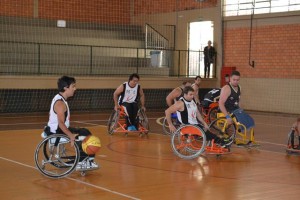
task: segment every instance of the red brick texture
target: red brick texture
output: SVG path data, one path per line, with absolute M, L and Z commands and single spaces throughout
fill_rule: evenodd
M 254 28 L 252 34 L 252 43 L 251 60 L 255 60 L 255 69 L 248 65 L 249 56 L 250 32 L 250 28 L 236 28 L 226 29 L 224 32 L 224 66 L 235 66 L 241 73 L 243 77 L 256 78 L 300 78 L 300 65 L 299 67 L 300 59 L 300 39 L 299 35 L 300 31 L 300 24 L 287 24 L 285 25 L 273 25 L 257 27 Z

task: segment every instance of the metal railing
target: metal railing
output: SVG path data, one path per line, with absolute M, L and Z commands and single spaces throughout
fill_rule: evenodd
M 165 49 L 174 49 L 175 47 L 175 26 L 173 25 L 151 25 L 147 23 L 145 25 L 145 46 L 146 48 Z
M 185 77 L 200 75 L 203 73 L 204 64 L 203 63 L 203 51 L 176 50 L 164 49 L 160 50 L 147 48 L 140 48 L 120 47 L 100 46 L 80 45 L 58 44 L 23 42 L 12 42 L 6 41 L 0 43 L 0 74 L 5 75 L 49 75 L 66 74 L 80 76 L 104 76 L 127 75 L 135 72 L 143 75 L 160 76 L 187 76 Z M 150 53 L 154 51 L 159 52 L 155 54 Z

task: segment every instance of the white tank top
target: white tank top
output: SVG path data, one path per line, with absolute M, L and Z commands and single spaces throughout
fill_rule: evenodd
M 121 103 L 125 102 L 128 103 L 132 103 L 137 102 L 138 92 L 139 84 L 136 84 L 136 86 L 132 88 L 132 87 L 129 86 L 128 82 L 124 82 L 123 84 L 125 88 L 124 91 L 123 95 L 120 96 L 120 101 Z
M 57 115 L 54 110 L 54 106 L 57 101 L 61 100 L 66 104 L 67 110 L 65 114 L 65 123 L 66 127 L 69 127 L 70 125 L 70 113 L 68 104 L 66 100 L 59 94 L 57 94 L 53 99 L 51 105 L 49 113 L 49 120 L 47 125 L 50 127 L 50 131 L 53 133 L 56 133 L 58 129 L 58 120 Z
M 199 124 L 199 123 L 197 119 L 197 109 L 198 109 L 196 104 L 194 100 L 190 101 L 188 101 L 182 97 L 179 100 L 183 101 L 184 105 L 184 110 L 180 112 L 181 111 L 177 111 L 177 116 L 179 121 L 184 124 Z

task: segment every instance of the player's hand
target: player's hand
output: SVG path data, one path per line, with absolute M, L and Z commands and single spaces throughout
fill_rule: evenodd
M 232 118 L 228 118 L 226 119 L 228 124 L 229 125 L 233 124 L 233 122 Z
M 76 136 L 79 134 L 73 134 L 68 138 L 70 138 L 71 146 L 73 147 L 75 142 Z
M 118 106 L 114 106 L 114 110 L 117 111 L 118 111 L 119 107 L 120 108 L 119 104 Z
M 143 105 L 141 108 L 145 113 L 146 109 Z
M 176 130 L 175 126 L 173 124 L 169 124 L 169 129 L 171 133 L 174 133 Z

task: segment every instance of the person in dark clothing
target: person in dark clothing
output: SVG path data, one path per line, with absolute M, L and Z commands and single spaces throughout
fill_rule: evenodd
M 209 45 L 204 48 L 204 78 L 209 78 L 210 76 L 210 67 L 213 62 L 214 64 L 215 57 L 216 51 L 215 53 L 215 49 L 212 45 L 211 47 L 211 42 L 209 39 L 208 44 Z

